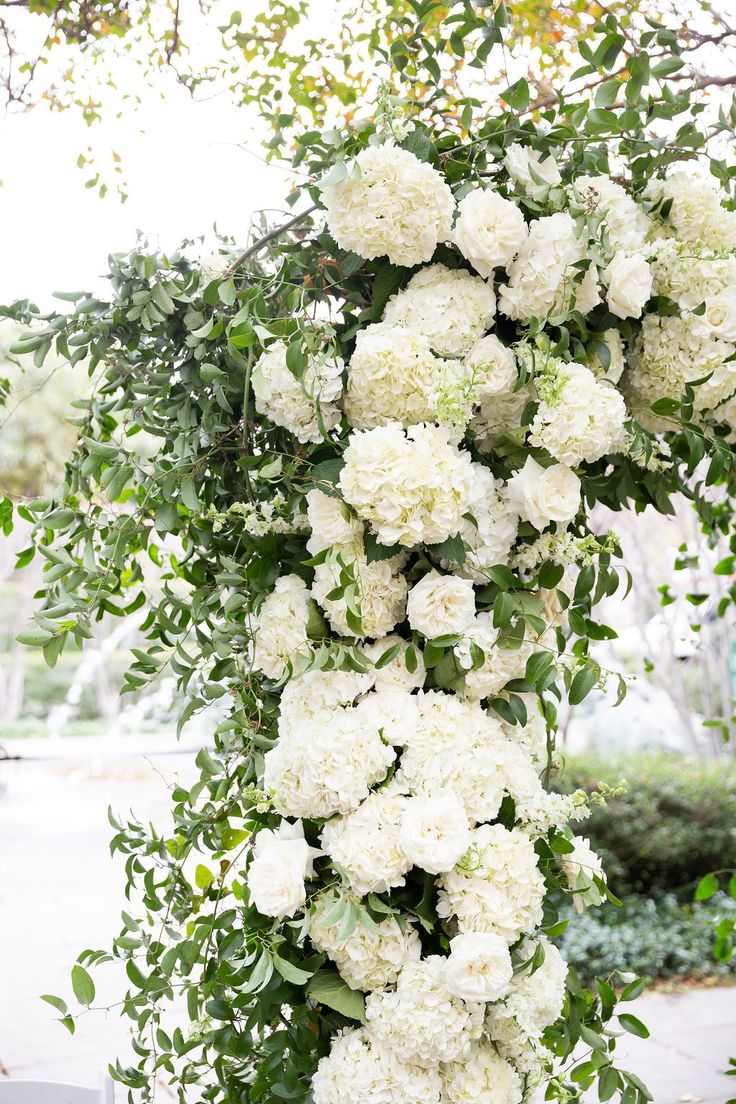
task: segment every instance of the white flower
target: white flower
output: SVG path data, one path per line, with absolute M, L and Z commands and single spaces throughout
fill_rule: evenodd
M 345 410 L 352 427 L 365 429 L 382 425 L 393 418 L 405 425 L 437 420 L 436 394 L 438 386 L 448 375 L 459 378 L 463 364 L 442 360 L 434 355 L 429 339 L 422 333 L 405 327 L 382 323 L 369 326 L 358 333 L 355 350 L 349 365 Z
M 649 228 L 650 220 L 642 209 L 620 184 L 605 175 L 578 177 L 573 186 L 574 192 L 584 205 L 593 210 L 600 210 L 604 212 L 603 223 L 608 239 L 607 258 L 620 251 L 627 255 L 635 254 L 643 249 Z
M 563 873 L 572 892 L 572 898 L 576 911 L 581 912 L 587 907 L 601 905 L 606 898 L 594 881 L 594 877 L 606 882 L 601 860 L 585 837 L 575 836 L 572 841 L 574 850 L 562 856 Z
M 628 438 L 625 427 L 627 413 L 623 397 L 614 387 L 596 379 L 590 369 L 578 363 L 558 361 L 554 385 L 549 396 L 540 403 L 531 427 L 529 440 L 532 445 L 544 448 L 560 463 L 573 467 L 584 461 L 592 463 L 604 456 L 623 451 L 627 448 Z
M 482 338 L 472 347 L 465 360 L 466 370 L 474 382 L 475 392 L 479 399 L 511 392 L 516 384 L 518 377 L 518 370 L 513 351 L 502 343 L 494 334 Z
M 736 288 L 730 288 L 705 300 L 705 311 L 701 318 L 701 322 L 704 328 L 715 337 L 728 342 L 736 341 Z
M 279 679 L 284 675 L 287 664 L 294 663 L 299 656 L 309 652 L 307 629 L 309 617 L 309 591 L 302 579 L 294 574 L 279 577 L 272 592 L 263 602 L 255 621 L 253 667 L 271 679 Z
M 415 661 L 414 669 L 410 671 L 407 665 L 408 642 L 397 635 L 390 635 L 362 647 L 364 653 L 375 665 L 391 648 L 398 647 L 398 653 L 382 667 L 374 667 L 372 672 L 376 691 L 406 690 L 422 689 L 426 676 L 426 670 L 422 656 L 417 649 L 411 650 Z
M 328 927 L 325 923 L 331 907 L 335 905 L 335 898 L 327 895 L 318 900 L 310 925 L 309 938 L 317 950 L 327 954 L 336 965 L 341 976 L 351 988 L 368 991 L 394 983 L 406 962 L 420 958 L 421 944 L 414 926 L 408 923 L 401 927 L 394 916 L 388 917 L 379 924 L 367 927 L 360 921 L 347 937 L 340 938 L 342 919 Z
M 282 919 L 293 914 L 306 903 L 305 877 L 312 875 L 312 860 L 316 853 L 305 841 L 301 824 L 292 825 L 283 820 L 278 830 L 261 830 L 255 838 L 254 856 L 248 870 L 247 883 L 254 905 L 260 913 Z
M 437 874 L 451 870 L 470 846 L 470 825 L 463 805 L 452 789 L 438 791 L 429 797 L 413 797 L 408 800 L 401 821 L 400 840 L 403 850 L 412 864 L 432 874 Z
M 529 455 L 523 467 L 508 480 L 507 487 L 510 502 L 522 518 L 541 531 L 551 522 L 566 525 L 579 511 L 581 499 L 581 485 L 578 476 L 569 468 L 561 464 L 554 464 L 545 469 Z
M 503 647 L 499 640 L 501 631 L 493 626 L 491 614 L 486 612 L 478 615 L 463 637 L 454 648 L 454 653 L 460 665 L 465 671 L 464 696 L 474 701 L 495 695 L 511 680 L 523 677 L 527 661 L 534 650 L 534 641 L 525 639 L 514 646 Z M 483 655 L 481 666 L 475 665 L 473 644 L 480 649 Z
M 450 942 L 450 955 L 446 962 L 445 983 L 452 994 L 468 1002 L 485 1002 L 498 1000 L 507 992 L 513 976 L 513 968 L 507 942 L 499 935 L 488 932 L 469 932 L 455 936 Z
M 504 198 L 491 188 L 471 190 L 458 204 L 458 216 L 453 232 L 453 239 L 463 255 L 482 277 L 492 277 L 495 267 L 507 267 L 517 254 L 528 233 L 522 212 L 514 203 Z
M 311 595 L 324 610 L 332 628 L 338 635 L 351 637 L 373 638 L 385 635 L 404 619 L 408 587 L 407 579 L 398 568 L 397 558 L 368 562 L 361 546 L 359 551 L 345 554 L 338 560 L 330 559 L 316 566 Z M 330 598 L 338 587 L 345 564 L 349 565 L 355 578 L 354 591 Z M 349 610 L 359 616 L 360 630 L 355 622 L 351 625 L 348 619 Z
M 629 360 L 629 369 L 622 380 L 635 417 L 643 426 L 656 432 L 671 429 L 671 424 L 654 415 L 650 409 L 651 404 L 662 397 L 678 398 L 683 396 L 685 384 L 710 375 L 709 379 L 695 388 L 694 408 L 698 411 L 711 411 L 736 391 L 736 361 L 730 360 L 736 351 L 736 344 L 724 341 L 708 333 L 698 317 L 661 316 L 648 314 L 644 318 L 641 331 L 634 345 Z
M 278 743 L 264 756 L 264 789 L 271 795 L 274 806 L 282 815 L 305 817 L 315 819 L 328 817 L 337 812 L 345 813 L 358 807 L 374 784 L 384 777 L 395 757 L 395 750 L 384 741 L 379 728 L 366 725 L 365 718 L 349 708 L 337 708 L 315 719 L 308 718 L 299 730 L 291 726 L 280 732 Z
M 367 1031 L 362 1029 L 345 1029 L 333 1037 L 330 1053 L 321 1059 L 312 1081 L 313 1104 L 345 1104 L 346 1092 L 361 1104 L 439 1104 L 441 1083 L 436 1067 L 409 1063 L 399 1060 L 393 1049 Z
M 538 927 L 542 919 L 542 906 L 545 892 L 544 879 L 537 865 L 537 857 L 531 839 L 519 829 L 507 830 L 501 824 L 491 825 L 484 824 L 472 830 L 473 842 L 465 860 L 452 871 L 439 877 L 438 915 L 444 919 L 455 917 L 460 932 L 494 932 L 504 937 L 510 945 L 522 935 Z
M 437 1063 L 458 1060 L 469 1054 L 472 1042 L 480 1036 L 483 1022 L 483 1008 L 481 1004 L 469 1005 L 453 996 L 446 987 L 444 979 L 445 959 L 435 954 L 419 962 L 409 962 L 399 974 L 396 989 L 373 992 L 366 998 L 366 1023 L 371 1034 L 389 1047 L 400 1061 L 418 1062 L 436 1067 Z
M 364 718 L 367 725 L 377 727 L 382 733 L 384 739 L 395 746 L 403 746 L 411 736 L 418 719 L 418 698 L 404 689 L 395 688 L 391 689 L 378 689 L 373 693 L 368 694 L 356 705 L 356 712 L 359 718 Z
M 414 796 L 431 797 L 445 789 L 451 789 L 461 801 L 468 817 L 474 824 L 497 816 L 510 775 L 504 764 L 513 745 L 506 741 L 498 721 L 488 715 L 476 702 L 466 701 L 456 695 L 430 691 L 416 695 L 418 716 L 407 736 L 395 782 Z
M 325 431 L 333 428 L 340 422 L 340 412 L 335 404 L 342 391 L 342 373 L 345 367 L 341 359 L 311 357 L 302 379 L 297 379 L 286 365 L 286 345 L 278 340 L 264 352 L 253 367 L 251 381 L 257 411 L 291 432 L 303 443 L 321 441 L 323 436 L 318 416 L 318 409 Z
M 736 214 L 722 206 L 722 200 L 727 198 L 712 179 L 680 171 L 673 173 L 664 180 L 651 180 L 646 190 L 647 198 L 661 203 L 670 202 L 669 212 L 667 219 L 677 238 L 689 242 L 702 244 L 712 249 L 733 248 L 736 244 Z
M 595 264 L 590 266 L 583 280 L 576 284 L 580 271 L 574 266 L 586 256 L 585 244 L 578 239 L 574 222 L 567 212 L 558 212 L 532 221 L 529 234 L 514 262 L 508 267 L 508 284 L 499 288 L 499 309 L 511 319 L 527 322 L 534 317 L 542 319 L 559 311 L 575 308 L 586 314 L 600 301 Z
M 470 1054 L 461 1061 L 446 1064 L 442 1069 L 443 1092 L 442 1097 L 443 1104 L 520 1104 L 524 1098 L 521 1079 L 512 1065 L 497 1053 L 492 1043 L 482 1040 L 473 1044 Z
M 516 390 L 492 395 L 481 395 L 478 411 L 471 420 L 470 426 L 482 447 L 486 448 L 493 447 L 502 442 L 507 434 L 523 444 L 527 430 L 521 428 L 521 420 L 527 405 L 537 399 L 536 391 L 531 383 L 527 383 Z
M 430 425 L 413 426 L 405 432 L 396 422 L 370 430 L 353 433 L 344 454 L 345 464 L 340 475 L 340 490 L 344 497 L 372 527 L 381 543 L 389 546 L 399 544 L 410 547 L 420 543 L 439 543 L 459 533 L 472 491 L 472 469 L 470 457 L 451 444 L 446 430 Z
M 524 940 L 518 952 L 522 962 L 527 962 L 526 966 L 514 975 L 509 993 L 505 1002 L 507 1010 L 518 1017 L 526 1025 L 532 1024 L 537 1031 L 541 1032 L 557 1020 L 562 1011 L 568 967 L 556 946 L 543 934 Z M 536 950 L 540 945 L 544 951 L 544 958 L 540 965 L 532 970 Z
M 503 162 L 511 178 L 528 194 L 533 195 L 544 189 L 545 185 L 553 186 L 561 183 L 561 178 L 557 164 L 552 156 L 543 157 L 540 152 L 529 147 L 523 146 L 518 143 L 514 143 L 507 148 Z M 531 170 L 544 182 L 541 186 L 531 175 Z
M 649 262 L 640 254 L 628 255 L 622 252 L 616 252 L 603 273 L 603 280 L 607 287 L 606 301 L 610 311 L 619 318 L 639 318 L 652 292 L 653 277 Z
M 345 873 L 353 890 L 362 896 L 372 893 L 382 893 L 404 884 L 405 875 L 412 865 L 403 850 L 400 840 L 400 826 L 407 799 L 399 795 L 379 790 L 370 795 L 354 813 L 333 819 L 326 824 L 321 839 L 323 848 Z
M 699 245 L 664 237 L 654 242 L 649 251 L 648 256 L 654 279 L 653 292 L 674 300 L 681 310 L 693 310 L 705 301 L 726 292 L 736 284 L 736 256 L 733 251 L 712 250 Z
M 466 557 L 462 564 L 452 561 L 441 560 L 441 566 L 454 574 L 477 583 L 488 582 L 488 567 L 506 564 L 518 532 L 519 519 L 518 512 L 510 503 L 502 485 L 494 480 L 490 470 L 481 464 L 473 463 L 473 493 L 468 505 L 469 516 L 465 518 L 460 533 L 466 548 Z
M 412 278 L 407 286 L 389 299 L 384 313 L 383 324 L 389 328 L 402 327 L 422 335 L 438 357 L 462 357 L 492 325 L 495 313 L 495 297 L 492 286 L 462 269 L 450 269 L 440 263 L 421 268 Z
M 623 373 L 625 365 L 623 341 L 620 333 L 617 329 L 611 328 L 596 336 L 587 351 L 587 366 L 598 379 L 605 379 L 614 385 L 618 383 Z
M 363 525 L 351 515 L 349 510 L 341 499 L 332 495 L 328 495 L 318 489 L 312 489 L 307 494 L 307 518 L 312 531 L 307 546 L 309 552 L 314 555 L 328 547 L 342 545 L 353 545 L 362 537 Z
M 373 683 L 372 674 L 349 671 L 334 671 L 312 670 L 303 673 L 287 682 L 282 691 L 279 704 L 278 730 L 280 735 L 288 735 L 296 740 L 306 721 L 324 721 L 328 723 L 332 712 L 342 706 L 351 705 L 370 690 Z
M 407 615 L 411 628 L 425 636 L 429 640 L 445 635 L 462 634 L 472 622 L 475 616 L 475 598 L 472 582 L 452 575 L 442 575 L 435 571 L 430 571 L 410 590 L 407 603 Z
M 389 145 L 365 148 L 356 156 L 359 176 L 350 176 L 338 184 L 322 188 L 322 197 L 326 207 L 328 227 L 340 248 L 355 252 L 367 259 L 386 255 L 393 264 L 410 267 L 430 260 L 437 244 L 449 238 L 454 207 L 452 194 L 442 175 L 408 151 Z

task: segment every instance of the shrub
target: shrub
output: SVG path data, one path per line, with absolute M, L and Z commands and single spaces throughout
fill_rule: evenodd
M 568 761 L 556 787 L 566 792 L 578 788 L 593 791 L 601 781 L 612 784 L 625 777 L 628 783 L 627 794 L 611 800 L 606 808 L 594 807 L 591 818 L 580 828 L 603 857 L 612 890 L 619 896 L 633 892 L 655 898 L 679 890 L 683 899 L 690 897 L 698 880 L 708 871 L 736 866 L 736 769 L 728 763 L 705 763 L 684 755 L 663 752 L 640 754 L 625 759 L 577 758 Z

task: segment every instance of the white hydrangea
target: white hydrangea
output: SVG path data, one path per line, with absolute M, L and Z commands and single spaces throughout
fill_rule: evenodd
M 352 705 L 372 688 L 373 682 L 372 674 L 341 670 L 330 671 L 312 670 L 303 673 L 287 682 L 282 691 L 279 703 L 278 731 L 281 736 L 287 735 L 296 738 L 306 721 L 318 721 L 328 717 L 332 712 L 342 706 Z
M 403 746 L 410 737 L 417 723 L 419 706 L 417 697 L 403 689 L 378 689 L 373 693 L 368 694 L 356 705 L 356 711 L 359 717 L 364 717 L 366 724 L 380 728 L 385 740 L 395 746 Z
M 267 678 L 277 680 L 283 677 L 288 664 L 293 664 L 299 656 L 308 654 L 310 647 L 307 632 L 309 617 L 309 591 L 303 580 L 294 574 L 289 574 L 278 579 L 273 590 L 262 603 L 255 621 L 254 634 L 253 668 L 262 671 Z
M 361 921 L 345 939 L 340 937 L 341 921 L 327 927 L 325 920 L 335 899 L 329 895 L 318 899 L 310 924 L 309 937 L 316 949 L 326 954 L 335 964 L 340 974 L 350 988 L 367 991 L 394 984 L 402 968 L 410 961 L 421 957 L 421 944 L 414 926 L 409 923 L 402 927 L 392 915 L 379 923 L 367 928 Z
M 649 251 L 648 257 L 653 277 L 653 293 L 672 299 L 683 310 L 693 310 L 703 302 L 736 286 L 736 252 L 708 249 L 699 244 L 679 241 L 673 238 L 664 238 L 654 242 Z
M 445 635 L 462 634 L 475 619 L 475 597 L 472 582 L 453 575 L 443 575 L 435 571 L 430 571 L 410 589 L 407 604 L 407 617 L 411 628 L 429 640 Z
M 533 196 L 537 195 L 547 187 L 557 185 L 562 181 L 557 163 L 552 155 L 543 156 L 541 152 L 518 143 L 514 143 L 507 148 L 504 158 L 503 163 L 511 179 L 528 194 Z M 543 181 L 541 185 L 532 177 L 532 171 Z
M 538 530 L 544 529 L 550 522 L 565 525 L 578 513 L 581 501 L 581 484 L 577 475 L 569 468 L 561 464 L 553 464 L 545 469 L 529 455 L 523 466 L 507 482 L 507 491 L 510 503 L 524 520 L 528 521 Z
M 619 331 L 615 328 L 611 328 L 596 336 L 588 351 L 587 366 L 598 379 L 605 379 L 612 384 L 617 384 L 621 378 L 625 367 L 624 349 L 623 340 Z
M 340 475 L 340 489 L 344 497 L 373 528 L 380 542 L 386 545 L 400 544 L 411 547 L 420 543 L 439 543 L 460 532 L 472 493 L 473 475 L 470 457 L 451 444 L 446 429 L 428 425 L 413 426 L 405 432 L 399 424 L 393 422 L 375 429 L 353 433 L 344 454 L 345 464 Z
M 441 1081 L 436 1067 L 409 1063 L 399 1060 L 393 1049 L 364 1029 L 345 1029 L 333 1036 L 330 1053 L 321 1059 L 312 1081 L 313 1104 L 345 1104 L 346 1091 L 363 1104 L 440 1104 Z
M 597 288 L 597 275 L 595 265 L 590 266 L 583 280 L 576 285 L 575 280 L 579 273 L 574 266 L 586 256 L 585 243 L 577 238 L 575 224 L 567 212 L 558 212 L 532 221 L 528 237 L 522 246 L 516 259 L 508 268 L 509 283 L 499 289 L 499 309 L 511 319 L 527 322 L 534 317 L 541 319 L 573 306 L 585 314 L 601 301 Z
M 479 188 L 468 193 L 458 204 L 458 215 L 453 232 L 453 239 L 463 255 L 482 277 L 492 278 L 495 267 L 506 267 L 511 263 L 526 239 L 528 231 L 522 212 L 516 204 L 503 197 L 492 188 Z
M 469 1054 L 461 1061 L 446 1064 L 442 1070 L 443 1093 L 442 1098 L 443 1104 L 520 1104 L 524 1098 L 521 1078 L 509 1062 L 499 1055 L 491 1043 L 483 1040 L 474 1043 Z
M 603 870 L 601 859 L 592 847 L 588 839 L 579 835 L 572 838 L 573 851 L 562 856 L 563 873 L 572 892 L 572 901 L 577 912 L 581 913 L 585 908 L 602 904 L 605 897 L 593 879 L 597 878 L 605 882 L 606 876 Z
M 485 1005 L 467 1003 L 451 995 L 445 984 L 445 959 L 436 954 L 418 962 L 409 962 L 400 973 L 395 990 L 374 991 L 366 998 L 366 1023 L 371 1034 L 392 1050 L 401 1062 L 417 1062 L 428 1065 L 459 1060 L 469 1055 L 472 1042 L 481 1035 Z
M 318 717 L 306 719 L 300 730 L 289 726 L 280 736 L 276 746 L 268 751 L 264 758 L 264 789 L 271 796 L 275 809 L 283 815 L 318 819 L 356 809 L 374 784 L 384 778 L 395 757 L 394 748 L 384 741 L 379 728 L 365 724 L 365 718 L 349 708 L 337 708 Z
M 546 391 L 531 426 L 530 441 L 532 445 L 543 448 L 560 463 L 572 467 L 584 462 L 592 463 L 604 456 L 623 451 L 627 448 L 628 438 L 625 425 L 628 415 L 623 397 L 614 387 L 596 379 L 592 372 L 581 363 L 557 361 L 554 382 Z
M 506 738 L 515 743 L 534 760 L 541 760 L 546 759 L 547 751 L 547 731 L 546 722 L 541 712 L 538 700 L 534 694 L 520 695 L 526 707 L 527 721 L 525 725 L 512 725 L 501 720 L 501 728 Z
M 392 419 L 399 419 L 405 426 L 438 419 L 438 390 L 461 377 L 464 368 L 460 362 L 443 360 L 434 355 L 429 339 L 422 333 L 404 326 L 381 323 L 366 327 L 358 333 L 355 349 L 349 365 L 345 409 L 351 427 L 363 429 L 379 426 Z
M 470 846 L 470 826 L 464 805 L 450 788 L 437 791 L 428 797 L 413 797 L 408 799 L 402 818 L 400 836 L 401 847 L 412 864 L 433 875 L 451 870 Z
M 532 383 L 526 383 L 517 390 L 504 393 L 485 395 L 481 396 L 476 414 L 471 418 L 470 427 L 476 435 L 480 444 L 485 448 L 493 448 L 508 434 L 514 436 L 522 444 L 527 432 L 521 429 L 521 420 L 528 404 L 537 400 L 537 395 Z
M 428 691 L 417 696 L 418 717 L 404 747 L 396 782 L 414 796 L 431 797 L 446 788 L 451 789 L 463 803 L 467 815 L 474 824 L 497 816 L 509 779 L 509 773 L 504 764 L 515 748 L 504 737 L 499 722 L 490 717 L 478 704 L 440 691 Z
M 553 1055 L 543 1044 L 532 1024 L 523 1025 L 517 1017 L 508 1011 L 503 1001 L 489 1006 L 485 1026 L 486 1035 L 492 1039 L 495 1051 L 512 1066 L 523 1079 L 526 1094 L 523 1100 L 532 1099 L 529 1095 L 535 1086 L 539 1085 L 552 1070 Z
M 439 877 L 438 915 L 443 919 L 456 918 L 459 931 L 486 931 L 500 933 L 511 945 L 523 934 L 531 931 L 541 923 L 545 886 L 531 838 L 519 829 L 508 830 L 499 824 L 493 825 L 483 824 L 473 830 L 471 847 L 465 860 L 452 871 Z
M 356 158 L 359 175 L 351 175 L 339 183 L 322 189 L 329 230 L 340 248 L 355 252 L 367 260 L 385 255 L 394 264 L 410 267 L 430 260 L 437 244 L 450 236 L 454 206 L 452 194 L 442 175 L 430 165 L 421 161 L 412 153 L 392 145 L 370 146 L 361 151 Z
M 506 564 L 518 533 L 519 515 L 510 502 L 503 486 L 495 481 L 489 468 L 484 465 L 473 463 L 473 490 L 468 506 L 469 517 L 465 517 L 459 534 L 467 546 L 465 559 L 461 565 L 455 561 L 441 561 L 442 567 L 465 579 L 469 579 L 476 583 L 488 582 L 487 568 Z
M 534 641 L 525 639 L 514 647 L 503 647 L 499 642 L 502 632 L 493 626 L 492 614 L 486 612 L 477 615 L 473 624 L 454 648 L 454 653 L 465 674 L 463 695 L 473 701 L 497 695 L 509 681 L 524 676 L 527 661 L 534 650 Z M 483 652 L 483 663 L 478 667 L 474 666 L 473 644 Z
M 404 690 L 409 691 L 422 688 L 426 678 L 426 670 L 421 653 L 416 649 L 412 649 L 415 662 L 414 668 L 411 672 L 407 665 L 407 652 L 410 644 L 398 635 L 390 635 L 363 646 L 362 650 L 372 663 L 376 664 L 384 654 L 393 648 L 398 647 L 398 653 L 382 667 L 374 667 L 372 673 L 376 690 L 383 691 Z
M 302 379 L 297 379 L 287 367 L 285 342 L 277 341 L 264 352 L 253 367 L 251 381 L 257 411 L 278 425 L 290 431 L 303 443 L 321 441 L 323 436 L 317 412 L 318 408 L 324 430 L 330 430 L 339 423 L 341 415 L 336 403 L 342 392 L 342 373 L 345 365 L 339 357 L 311 357 Z
M 460 357 L 466 354 L 492 325 L 495 313 L 495 296 L 492 286 L 462 269 L 450 269 L 440 263 L 421 268 L 411 279 L 406 287 L 390 298 L 384 312 L 383 325 L 391 332 L 396 327 L 401 327 L 422 335 L 438 357 Z
M 677 238 L 688 242 L 699 243 L 713 249 L 732 248 L 736 246 L 736 213 L 726 210 L 722 204 L 725 195 L 710 178 L 679 171 L 673 173 L 663 180 L 651 180 L 645 194 L 650 201 L 660 204 L 670 202 L 667 222 Z
M 332 557 L 316 566 L 311 595 L 324 610 L 332 628 L 339 635 L 351 637 L 372 638 L 384 636 L 403 620 L 405 615 L 408 587 L 406 576 L 401 573 L 399 556 L 369 563 L 362 549 L 341 555 L 342 563 Z M 339 586 L 344 564 L 349 564 L 355 579 L 354 589 L 333 598 L 329 597 Z M 360 633 L 347 622 L 349 609 L 359 615 L 361 628 Z
M 313 556 L 329 547 L 345 545 L 356 545 L 362 536 L 363 526 L 351 513 L 345 503 L 338 497 L 327 494 L 316 488 L 307 492 L 307 519 L 312 532 L 306 548 Z
M 505 1002 L 508 1011 L 517 1016 L 526 1024 L 541 1032 L 556 1021 L 561 1014 L 565 997 L 568 966 L 557 947 L 543 933 L 524 940 L 518 952 L 520 960 L 527 963 L 526 967 L 514 974 L 510 990 Z M 541 964 L 532 971 L 531 963 L 539 944 L 544 948 L 544 958 Z
M 401 845 L 400 830 L 407 799 L 398 794 L 379 790 L 370 795 L 356 811 L 332 820 L 326 824 L 321 837 L 322 846 L 331 858 L 345 873 L 353 890 L 362 897 L 370 893 L 382 893 L 404 884 L 405 875 L 412 866 Z
M 707 333 L 695 317 L 660 316 L 649 314 L 644 319 L 641 331 L 630 354 L 629 369 L 623 378 L 623 385 L 634 415 L 643 426 L 656 432 L 670 428 L 670 423 L 654 415 L 650 409 L 652 403 L 664 397 L 681 398 L 686 383 L 711 375 L 709 380 L 695 388 L 694 406 L 697 411 L 711 411 L 736 391 L 736 362 L 728 360 L 736 353 L 736 344 L 723 341 Z
M 608 246 L 605 253 L 608 260 L 618 251 L 630 256 L 643 250 L 650 227 L 650 221 L 644 211 L 629 194 L 624 187 L 606 175 L 586 176 L 578 177 L 573 186 L 573 195 L 591 211 L 603 211 L 603 223 L 608 239 Z
M 606 301 L 609 309 L 617 318 L 640 318 L 643 310 L 652 293 L 653 277 L 649 263 L 642 254 L 629 254 L 619 251 L 614 254 L 603 273 L 603 280 L 606 287 Z

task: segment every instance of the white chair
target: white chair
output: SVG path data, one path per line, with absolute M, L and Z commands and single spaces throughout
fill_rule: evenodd
M 114 1104 L 114 1084 L 109 1075 L 105 1074 L 98 1089 L 60 1082 L 9 1078 L 0 1079 L 0 1104 Z

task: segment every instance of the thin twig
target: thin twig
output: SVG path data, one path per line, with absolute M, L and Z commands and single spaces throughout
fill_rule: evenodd
M 224 270 L 223 277 L 226 279 L 233 275 L 250 257 L 258 252 L 271 241 L 277 238 L 299 223 L 316 209 L 319 205 L 315 203 L 302 212 L 264 235 L 244 251 Z

